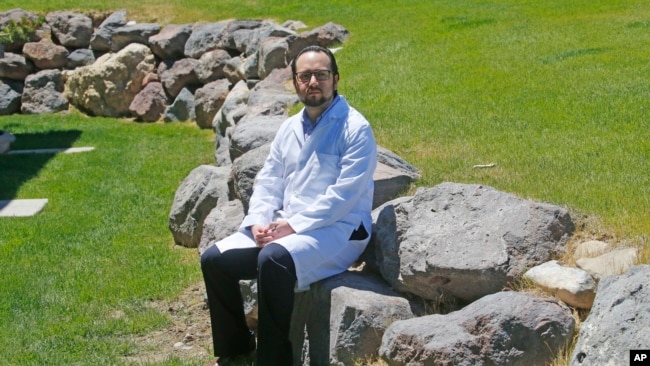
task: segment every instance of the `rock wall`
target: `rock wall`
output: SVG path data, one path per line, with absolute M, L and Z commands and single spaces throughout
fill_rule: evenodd
M 213 119 L 231 89 L 242 79 L 251 88 L 275 69 L 286 67 L 298 50 L 309 43 L 329 47 L 342 43 L 348 37 L 348 31 L 340 25 L 328 23 L 312 30 L 298 33 L 307 26 L 298 21 L 288 21 L 281 25 L 267 20 L 232 20 L 206 23 L 162 25 L 129 21 L 125 9 L 101 16 L 94 16 L 68 11 L 55 11 L 46 14 L 44 23 L 30 42 L 5 45 L 4 55 L 0 59 L 0 115 L 19 113 L 31 114 L 65 112 L 71 106 L 92 116 L 125 117 L 144 122 L 194 120 L 201 128 L 212 128 Z M 18 8 L 0 13 L 0 27 L 6 26 L 10 19 L 37 18 L 36 14 Z

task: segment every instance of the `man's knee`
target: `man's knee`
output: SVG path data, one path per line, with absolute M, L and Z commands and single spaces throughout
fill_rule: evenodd
M 214 267 L 219 260 L 221 256 L 221 252 L 219 250 L 216 245 L 210 245 L 208 249 L 207 249 L 201 254 L 200 261 L 201 267 L 202 269 Z
M 272 264 L 276 266 L 280 266 L 290 273 L 295 277 L 296 274 L 295 269 L 295 265 L 293 259 L 287 249 L 281 245 L 274 243 L 270 243 L 263 248 L 260 252 L 258 258 L 258 268 L 262 268 L 268 264 Z

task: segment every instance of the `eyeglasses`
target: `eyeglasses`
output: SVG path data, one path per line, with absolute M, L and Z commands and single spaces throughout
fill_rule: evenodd
M 317 70 L 315 71 L 311 71 L 299 72 L 295 73 L 296 81 L 303 83 L 307 83 L 311 80 L 312 76 L 315 76 L 317 81 L 323 81 L 328 80 L 332 71 L 330 70 Z

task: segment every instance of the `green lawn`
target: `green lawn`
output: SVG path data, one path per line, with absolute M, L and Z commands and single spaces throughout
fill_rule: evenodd
M 644 1 L 526 1 L 340 1 L 320 2 L 288 1 L 111 1 L 3 1 L 0 11 L 18 7 L 34 11 L 69 9 L 102 10 L 127 8 L 129 17 L 142 22 L 183 23 L 240 18 L 300 19 L 313 28 L 331 21 L 345 26 L 352 34 L 337 56 L 341 73 L 340 92 L 371 121 L 379 143 L 400 155 L 423 171 L 418 186 L 433 186 L 444 181 L 484 184 L 525 197 L 568 207 L 577 221 L 584 216 L 596 217 L 608 239 L 616 242 L 629 241 L 643 249 L 642 262 L 650 264 L 650 46 L 650 9 Z M 71 146 L 96 146 L 96 151 L 74 155 L 26 156 L 0 156 L 0 193 L 22 198 L 50 198 L 44 212 L 32 218 L 0 219 L 0 364 L 21 365 L 119 364 L 122 356 L 135 352 L 124 336 L 145 333 L 164 326 L 166 318 L 146 306 L 148 301 L 174 297 L 187 285 L 200 279 L 195 251 L 175 249 L 166 223 L 175 190 L 194 166 L 213 163 L 213 134 L 187 123 L 141 124 L 120 120 L 73 116 L 0 116 L 0 129 L 8 129 L 20 138 L 13 148 Z M 494 169 L 472 169 L 473 165 L 495 163 Z M 111 317 L 118 308 L 127 315 Z

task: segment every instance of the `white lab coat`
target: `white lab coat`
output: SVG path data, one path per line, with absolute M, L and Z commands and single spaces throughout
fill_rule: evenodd
M 306 290 L 311 283 L 345 271 L 360 256 L 368 242 L 372 228 L 371 213 L 374 187 L 373 178 L 377 157 L 376 144 L 369 122 L 341 96 L 337 96 L 330 109 L 323 114 L 310 136 L 305 140 L 301 121 L 303 113 L 299 113 L 289 118 L 282 124 L 275 137 L 268 158 L 257 176 L 248 212 L 242 223 L 238 232 L 216 243 L 222 252 L 229 249 L 256 246 L 249 228 L 253 224 L 267 225 L 278 219 L 286 219 L 296 233 L 279 239 L 274 242 L 282 245 L 290 252 L 295 264 L 297 276 L 297 290 Z M 350 240 L 351 233 L 363 224 L 369 236 L 363 240 Z

